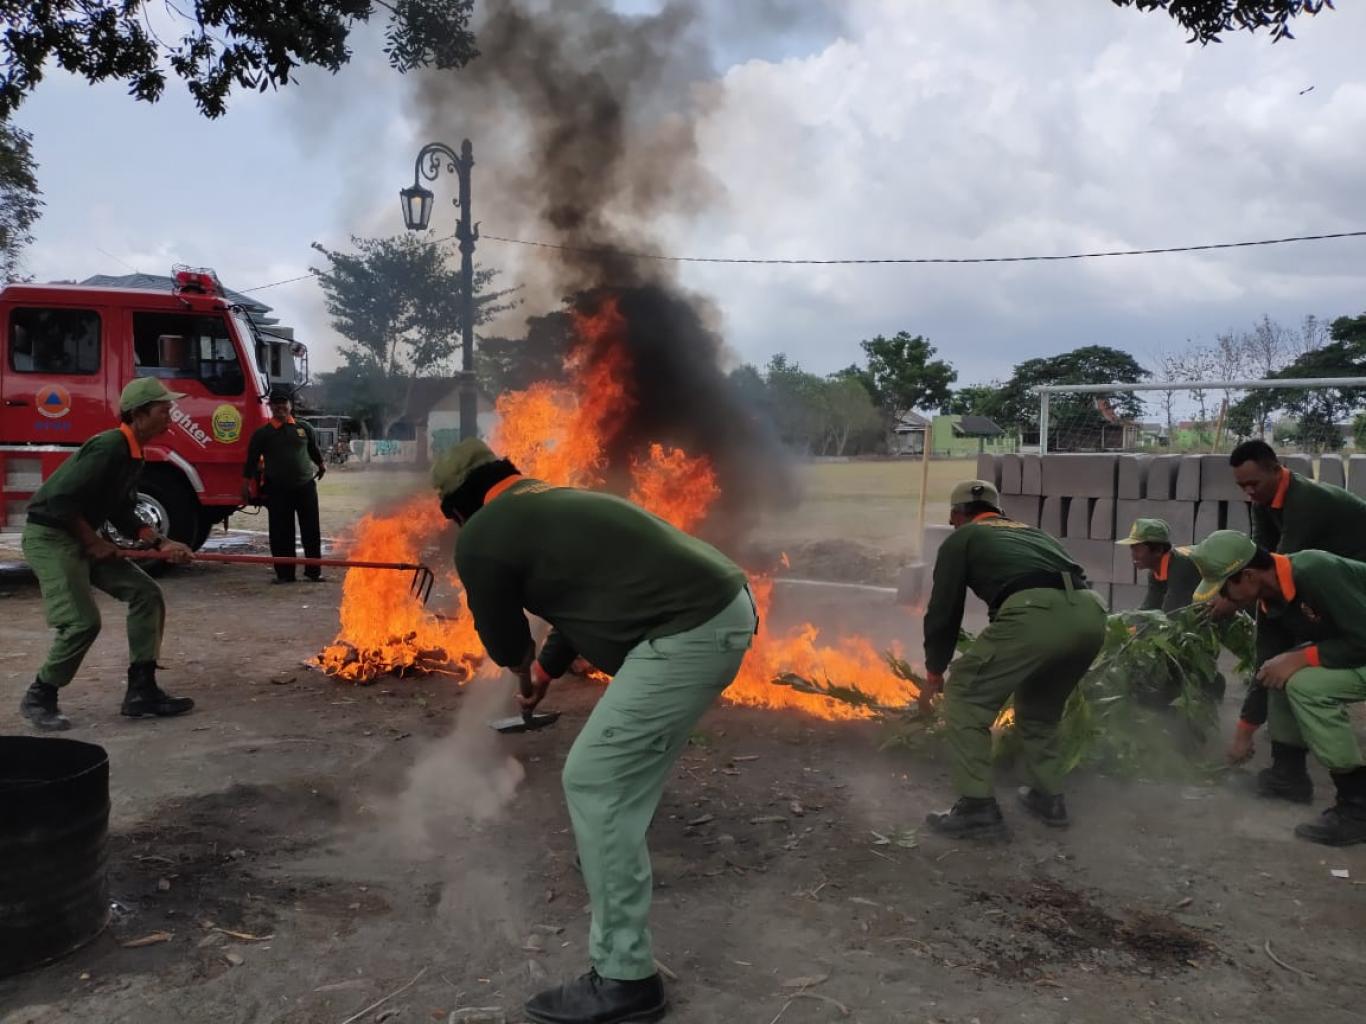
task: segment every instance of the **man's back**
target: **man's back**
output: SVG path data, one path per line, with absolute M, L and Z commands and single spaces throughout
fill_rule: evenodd
M 630 648 L 642 640 L 684 631 L 707 621 L 731 601 L 747 579 L 743 571 L 713 547 L 686 534 L 631 503 L 611 495 L 569 488 L 553 488 L 537 480 L 521 480 L 480 510 L 462 527 L 456 549 L 457 569 L 468 590 L 481 635 L 489 623 L 479 623 L 481 592 L 497 593 L 553 624 L 578 652 L 604 671 L 614 672 Z
M 1325 551 L 1360 561 L 1366 561 L 1366 500 L 1337 486 L 1320 483 L 1292 472 L 1281 507 L 1254 505 L 1252 509 L 1253 538 L 1265 548 L 1285 554 L 1312 549 Z

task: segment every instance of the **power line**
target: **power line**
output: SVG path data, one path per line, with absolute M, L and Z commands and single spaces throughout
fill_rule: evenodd
M 610 256 L 683 263 L 770 265 L 866 265 L 983 264 L 1062 261 L 1115 257 L 1154 255 L 1260 247 L 1292 243 L 1366 237 L 1366 230 L 1283 237 L 1271 239 L 1138 249 L 1098 251 L 1065 254 L 980 257 L 833 258 L 825 259 L 791 258 L 753 258 L 680 256 L 606 248 L 585 247 L 485 234 L 479 235 L 481 240 L 588 255 Z M 247 293 L 304 280 L 314 275 L 307 274 L 240 290 Z M 453 240 L 453 235 L 429 241 L 434 245 Z
M 1366 230 L 1245 241 L 1140 249 L 1086 252 L 1066 254 L 983 257 L 847 258 L 812 259 L 802 258 L 752 258 L 677 256 L 606 248 L 581 247 L 548 242 L 524 240 L 484 234 L 479 237 L 483 240 L 592 255 L 621 256 L 629 258 L 685 263 L 790 265 L 946 264 L 978 264 L 1059 261 L 1110 257 L 1152 255 L 1243 248 L 1335 239 L 1366 237 Z

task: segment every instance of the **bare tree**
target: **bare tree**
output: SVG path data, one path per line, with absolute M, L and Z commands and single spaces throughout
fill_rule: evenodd
M 1241 334 L 1246 350 L 1247 368 L 1259 379 L 1266 379 L 1290 361 L 1292 344 L 1286 327 L 1264 315 L 1252 330 Z

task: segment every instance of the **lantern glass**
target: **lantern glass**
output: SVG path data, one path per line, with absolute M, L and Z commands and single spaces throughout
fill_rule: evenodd
M 424 231 L 428 228 L 433 204 L 433 193 L 415 183 L 412 187 L 401 190 L 400 195 L 405 227 L 412 231 Z

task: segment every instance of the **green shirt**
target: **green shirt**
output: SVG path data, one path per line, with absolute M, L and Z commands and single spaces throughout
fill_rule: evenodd
M 1366 500 L 1337 486 L 1319 483 L 1293 472 L 1280 509 L 1254 504 L 1251 509 L 1253 540 L 1270 551 L 1287 554 L 1310 549 L 1326 551 L 1360 561 L 1366 561 Z
M 455 555 L 456 565 L 480 639 L 493 662 L 504 667 L 520 665 L 533 646 L 524 610 L 546 620 L 554 629 L 540 656 L 541 665 L 553 678 L 564 674 L 577 653 L 606 673 L 615 674 L 632 648 L 642 641 L 690 630 L 721 612 L 747 582 L 744 572 L 717 550 L 621 498 L 591 491 L 552 487 L 538 480 L 520 480 L 470 517 L 459 533 Z
M 1366 564 L 1323 551 L 1310 550 L 1288 554 L 1294 593 L 1288 601 L 1271 603 L 1263 618 L 1263 625 L 1280 633 L 1285 650 L 1303 643 L 1314 643 L 1320 666 L 1327 668 L 1366 668 Z
M 930 671 L 942 674 L 951 660 L 958 641 L 968 588 L 991 608 L 1008 586 L 1025 577 L 1040 573 L 1070 573 L 1080 578 L 1084 573 L 1055 539 L 1040 529 L 997 515 L 960 526 L 945 540 L 936 557 L 930 603 L 924 619 L 926 667 Z
M 1164 559 L 1164 564 L 1157 570 L 1149 573 L 1148 588 L 1140 610 L 1159 610 L 1168 613 L 1187 606 L 1193 603 L 1193 593 L 1201 579 L 1199 571 L 1191 560 L 1173 548 Z
M 274 420 L 256 430 L 250 440 L 243 472 L 244 478 L 255 478 L 260 460 L 264 456 L 264 478 L 266 489 L 289 490 L 307 486 L 317 476 L 317 469 L 323 465 L 323 458 L 317 444 L 313 428 L 306 422 L 297 420 L 276 425 Z
M 36 524 L 71 531 L 72 524 L 79 516 L 93 529 L 98 529 L 107 521 L 128 538 L 135 538 L 145 524 L 135 516 L 136 484 L 145 463 L 140 448 L 130 434 L 121 429 L 110 429 L 97 434 L 82 445 L 76 453 L 64 461 L 42 484 L 28 504 L 27 519 Z

